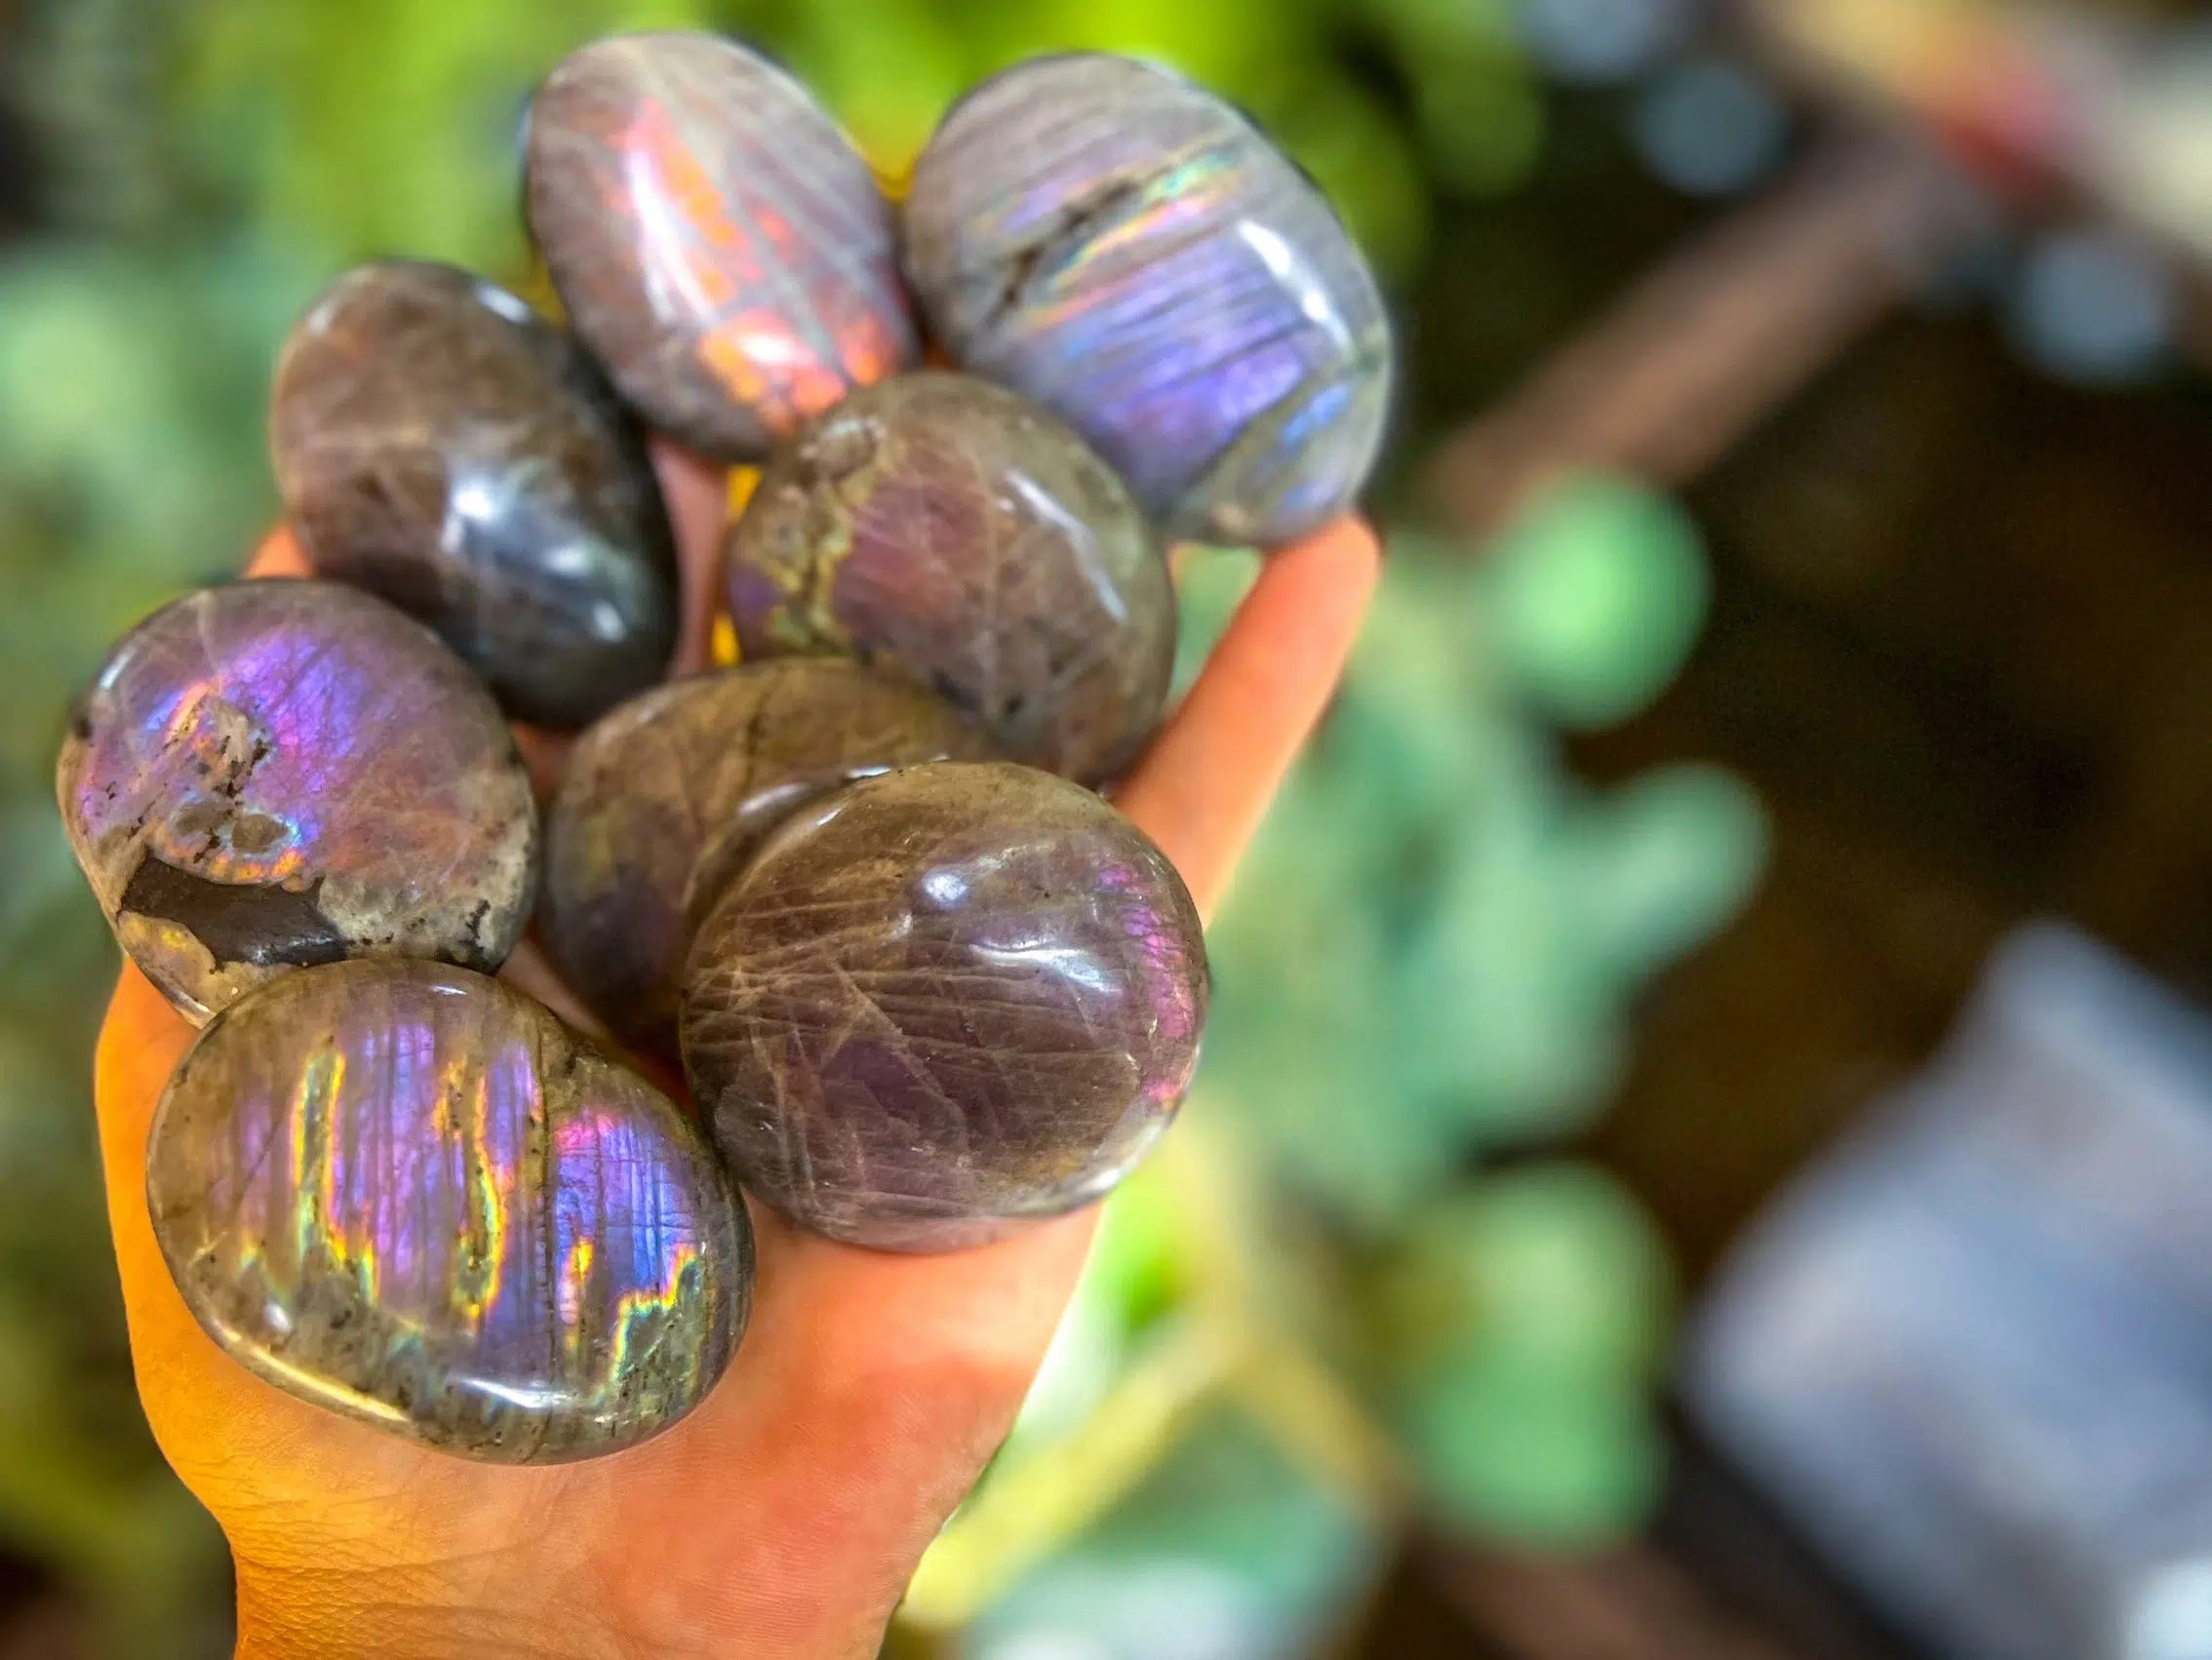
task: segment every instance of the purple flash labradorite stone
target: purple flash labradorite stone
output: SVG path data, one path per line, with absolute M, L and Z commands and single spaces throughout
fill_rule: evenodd
M 987 725 L 1007 757 L 1094 785 L 1126 770 L 1157 725 L 1171 676 L 1175 642 L 1175 601 L 1165 557 L 1123 483 L 1073 431 L 1021 397 L 970 376 L 925 372 L 857 391 L 779 448 L 729 539 L 731 615 L 745 655 L 845 652 L 930 688 Z
M 1323 196 L 1246 118 L 1213 95 L 1162 69 L 1107 54 L 1036 59 L 1001 73 L 957 103 L 920 159 L 904 212 L 906 268 L 930 329 L 962 368 L 1007 384 L 1044 404 L 1091 440 L 1171 534 L 1226 543 L 1277 545 L 1314 530 L 1351 505 L 1368 478 L 1380 445 L 1393 371 L 1389 326 L 1373 277 Z
M 852 785 L 779 829 L 704 921 L 686 966 L 682 1038 L 687 1073 L 731 1167 L 754 1194 L 811 1229 L 857 1244 L 895 1249 L 949 1249 L 983 1242 L 1100 1198 L 1133 1166 L 1169 1122 L 1191 1080 L 1208 997 L 1201 921 L 1179 876 L 1146 837 L 1096 796 L 1054 776 L 1007 764 L 944 763 L 912 768 Z
M 528 775 L 497 709 L 479 682 L 427 629 L 366 592 L 320 580 L 256 580 L 200 590 L 159 611 L 125 637 L 79 703 L 57 769 L 59 803 L 75 853 L 126 951 L 185 1015 L 197 1023 L 255 986 L 292 968 L 353 957 L 436 957 L 490 971 L 504 960 L 525 928 L 535 890 L 537 820 Z
M 269 430 L 278 484 L 303 551 L 318 573 L 373 590 L 429 624 L 483 676 L 512 715 L 553 728 L 577 727 L 663 675 L 677 640 L 679 604 L 673 538 L 641 435 L 575 343 L 515 296 L 458 268 L 410 260 L 364 265 L 340 278 L 299 322 L 284 351 L 275 379 Z
M 619 1449 L 666 1428 L 700 1403 L 732 1357 L 748 1315 L 753 1252 L 745 1213 L 698 1130 L 663 1094 L 574 1038 L 549 1012 L 495 981 L 441 965 L 354 963 L 302 971 L 239 1002 L 213 1022 L 174 1074 L 149 1136 L 147 1191 L 156 1238 L 188 1306 L 219 1346 L 257 1374 L 300 1398 L 455 1454 L 506 1462 L 553 1462 Z
M 845 783 L 893 768 L 935 760 L 989 758 L 992 747 L 980 730 L 935 697 L 842 659 L 785 658 L 675 682 L 633 700 L 589 729 L 573 750 L 547 820 L 544 937 L 570 985 L 615 1030 L 644 1047 L 672 1053 L 676 1043 L 677 981 L 695 922 L 771 830 L 797 809 Z
M 555 69 L 534 100 L 527 148 L 530 226 L 573 326 L 629 400 L 652 425 L 718 458 L 756 461 L 775 439 L 849 391 L 913 361 L 919 347 L 898 276 L 892 215 L 865 162 L 801 85 L 766 60 L 727 40 L 691 32 L 622 35 L 579 49 Z

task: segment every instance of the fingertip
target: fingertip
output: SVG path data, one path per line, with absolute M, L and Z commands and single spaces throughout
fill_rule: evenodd
M 1332 697 L 1359 633 L 1380 571 L 1381 546 L 1365 521 L 1346 516 L 1301 542 L 1272 553 L 1188 694 L 1116 801 L 1159 844 L 1176 865 L 1204 912 L 1210 914 L 1290 767 Z
M 134 1168 L 142 1168 L 145 1136 L 156 1105 L 174 1068 L 193 1043 L 196 1033 L 133 963 L 124 961 L 97 1045 L 95 1061 L 96 1106 L 99 1117 L 103 1148 L 109 1155 L 111 1180 L 129 1179 Z
M 298 540 L 289 527 L 280 524 L 264 537 L 246 566 L 244 573 L 250 577 L 303 577 L 312 573 L 312 568 Z

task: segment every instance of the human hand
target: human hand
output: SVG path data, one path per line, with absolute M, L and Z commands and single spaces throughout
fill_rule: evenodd
M 1089 1212 L 1062 1218 L 987 1247 L 939 1257 L 880 1255 L 806 1235 L 756 1205 L 759 1275 L 750 1326 L 732 1367 L 699 1408 L 660 1437 L 618 1455 L 555 1467 L 490 1467 L 450 1458 L 309 1406 L 244 1371 L 201 1331 L 175 1287 L 154 1239 L 145 1197 L 146 1134 L 164 1085 L 195 1034 L 127 963 L 98 1046 L 97 1093 L 108 1199 L 138 1389 L 161 1450 L 225 1530 L 236 1564 L 241 1657 L 572 1658 L 735 1655 L 750 1660 L 837 1660 L 872 1654 L 918 1558 L 1009 1428 L 1081 1269 L 1092 1229 Z M 1217 651 L 1116 802 L 1165 850 L 1207 913 L 1341 671 L 1377 571 L 1377 547 L 1364 526 L 1347 519 L 1270 558 Z M 723 474 L 665 446 L 654 455 L 682 546 L 687 618 L 678 670 L 704 665 L 727 489 Z M 506 975 L 581 1025 L 576 1007 L 527 944 Z M 298 573 L 297 550 L 280 533 L 255 559 L 257 573 Z M 558 764 L 558 746 L 533 737 L 527 746 L 542 787 Z

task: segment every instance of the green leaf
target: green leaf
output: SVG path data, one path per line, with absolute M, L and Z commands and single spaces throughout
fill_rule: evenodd
M 1444 1523 L 1475 1536 L 1551 1549 L 1584 1548 L 1610 1541 L 1633 1529 L 1653 1503 L 1663 1472 L 1665 1452 L 1644 1389 L 1562 1376 L 1523 1356 L 1506 1353 L 1459 1358 L 1425 1373 L 1403 1394 L 1397 1416 L 1424 1492 Z
M 1557 1373 L 1628 1383 L 1649 1375 L 1660 1363 L 1673 1289 L 1663 1246 L 1639 1208 L 1611 1179 L 1584 1166 L 1562 1163 L 1524 1166 L 1495 1173 L 1424 1209 L 1414 1218 L 1376 1289 L 1394 1365 L 1406 1373 L 1461 1357 L 1512 1353 Z
M 1557 850 L 1563 889 L 1574 897 L 1574 929 L 1590 955 L 1626 980 L 1637 979 L 1707 940 L 1743 908 L 1766 864 L 1766 818 L 1751 791 L 1733 775 L 1707 766 L 1677 766 L 1653 771 L 1578 810 L 1568 820 Z
M 1702 623 L 1708 598 L 1708 577 L 1696 531 L 1677 505 L 1641 487 L 1619 479 L 1584 478 L 1560 484 L 1537 500 L 1490 549 L 1489 577 L 1498 619 L 1499 644 L 1525 692 L 1550 716 L 1575 728 L 1610 725 L 1641 710 L 1679 673 Z

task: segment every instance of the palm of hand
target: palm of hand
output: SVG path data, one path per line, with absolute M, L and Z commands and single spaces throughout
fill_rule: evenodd
M 109 1204 L 139 1391 L 162 1451 L 224 1527 L 237 1561 L 241 1655 L 587 1657 L 727 1653 L 754 1660 L 834 1660 L 872 1653 L 915 1561 L 1009 1427 L 1082 1266 L 1092 1221 L 1079 1213 L 983 1249 L 938 1257 L 882 1256 L 801 1234 L 758 1205 L 759 1280 L 752 1322 L 737 1362 L 700 1409 L 656 1440 L 615 1456 L 547 1469 L 482 1466 L 436 1454 L 310 1407 L 253 1377 L 221 1354 L 191 1318 L 160 1258 L 144 1201 L 145 1137 L 164 1084 L 194 1035 L 137 970 L 126 965 L 99 1047 L 97 1088 Z M 1376 570 L 1376 547 L 1364 529 L 1349 520 L 1273 557 L 1205 674 L 1117 801 L 1173 858 L 1206 910 L 1339 674 Z M 655 455 L 682 543 L 688 626 L 679 668 L 702 663 L 724 497 L 722 476 L 667 449 Z M 526 946 L 509 973 L 569 1015 L 574 1007 Z M 297 554 L 278 537 L 255 568 L 296 572 Z

